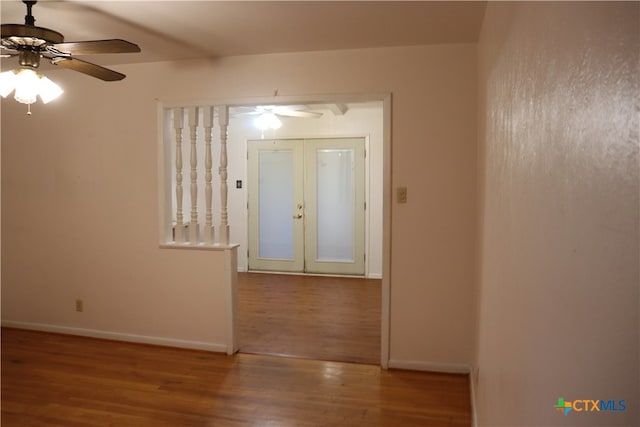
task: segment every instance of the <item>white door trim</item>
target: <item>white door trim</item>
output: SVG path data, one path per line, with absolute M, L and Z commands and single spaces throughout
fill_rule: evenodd
M 390 320 L 391 315 L 390 311 L 391 287 L 391 241 L 392 233 L 391 222 L 392 208 L 391 210 L 392 196 L 391 180 L 392 174 L 391 166 L 392 146 L 391 130 L 392 116 L 392 98 L 390 93 L 382 97 L 383 105 L 383 239 L 382 274 L 381 317 L 381 366 L 384 370 L 389 368 L 390 352 Z

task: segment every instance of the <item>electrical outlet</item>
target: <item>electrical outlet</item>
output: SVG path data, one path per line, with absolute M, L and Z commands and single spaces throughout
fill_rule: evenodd
M 76 312 L 83 312 L 83 302 L 81 299 L 77 299 L 75 302 Z
M 407 187 L 398 187 L 397 190 L 397 202 L 400 203 L 407 203 Z

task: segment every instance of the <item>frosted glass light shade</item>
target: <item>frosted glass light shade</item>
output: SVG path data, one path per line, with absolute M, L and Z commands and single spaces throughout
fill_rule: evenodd
M 39 94 L 42 101 L 45 104 L 55 99 L 63 93 L 63 90 L 55 83 L 43 75 L 40 79 L 40 90 Z
M 15 88 L 16 82 L 16 75 L 14 71 L 8 71 L 0 73 L 0 96 L 5 97 L 9 95 Z
M 40 80 L 37 73 L 30 69 L 21 69 L 16 76 L 16 83 L 14 97 L 16 101 L 26 104 L 31 104 L 35 102 L 39 91 L 40 84 Z

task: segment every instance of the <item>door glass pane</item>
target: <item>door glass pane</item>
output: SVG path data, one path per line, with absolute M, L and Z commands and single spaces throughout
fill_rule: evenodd
M 293 197 L 293 153 L 289 151 L 260 151 L 258 163 L 259 173 L 259 191 L 258 195 L 259 205 L 259 257 L 263 258 L 284 259 L 293 259 L 293 219 L 292 215 Z
M 354 162 L 354 154 L 352 149 L 318 149 L 317 157 L 317 261 L 324 261 L 353 262 L 354 217 L 354 178 L 353 174 Z

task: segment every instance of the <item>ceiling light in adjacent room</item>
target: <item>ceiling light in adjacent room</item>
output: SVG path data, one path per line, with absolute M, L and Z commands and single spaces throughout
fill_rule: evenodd
M 279 129 L 282 125 L 281 120 L 272 112 L 264 112 L 257 117 L 254 121 L 254 125 L 258 128 L 262 130 L 273 129 Z

